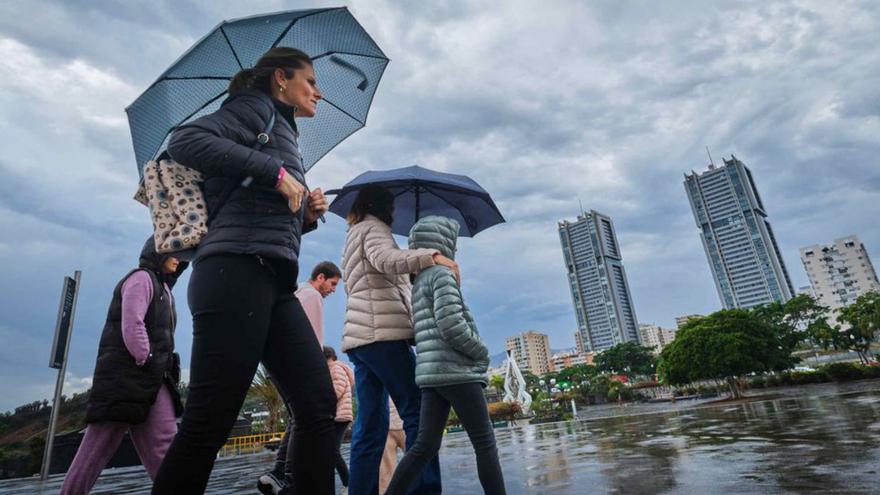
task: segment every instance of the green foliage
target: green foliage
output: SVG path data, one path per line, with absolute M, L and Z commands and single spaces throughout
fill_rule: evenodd
M 822 367 L 822 371 L 835 381 L 847 381 L 856 380 L 864 378 L 864 374 L 862 370 L 858 365 L 851 363 L 833 363 L 826 366 Z
M 505 378 L 501 375 L 492 375 L 489 380 L 489 385 L 495 389 L 500 392 L 504 390 Z
M 753 312 L 738 309 L 719 311 L 708 316 L 688 323 L 678 331 L 675 340 L 665 347 L 661 354 L 659 373 L 666 384 L 681 385 L 705 379 L 726 379 L 755 372 L 759 373 L 789 368 L 792 363 L 791 353 L 793 345 L 788 338 Z
M 530 390 L 534 388 L 539 386 L 540 378 L 529 371 L 523 371 L 522 374 L 527 386 L 527 389 Z
M 841 309 L 839 313 L 839 318 L 847 327 L 844 332 L 843 344 L 849 349 L 856 350 L 863 362 L 867 363 L 871 357 L 870 347 L 880 329 L 880 292 L 870 292 L 861 296 L 851 305 Z
M 656 360 L 652 353 L 650 348 L 641 346 L 633 342 L 626 342 L 614 346 L 597 355 L 594 360 L 597 370 L 601 372 L 626 375 L 631 378 L 635 376 L 651 376 L 655 373 L 656 365 Z
M 607 398 L 612 401 L 622 400 L 625 401 L 630 401 L 633 397 L 633 392 L 628 386 L 618 381 L 610 381 L 608 389 L 606 393 Z
M 453 408 L 450 408 L 450 409 L 447 420 L 447 426 L 457 426 L 460 424 L 460 420 L 457 415 L 457 414 Z
M 579 384 L 585 382 L 589 382 L 593 377 L 597 376 L 599 372 L 596 366 L 585 364 L 581 364 L 566 368 L 557 373 L 556 378 L 558 382 L 565 382 L 575 384 Z
M 258 369 L 250 388 L 247 393 L 248 397 L 262 405 L 269 414 L 266 422 L 263 426 L 262 430 L 268 432 L 275 432 L 281 430 L 282 418 L 284 407 L 283 399 L 280 394 L 270 379 L 268 373 L 262 365 Z

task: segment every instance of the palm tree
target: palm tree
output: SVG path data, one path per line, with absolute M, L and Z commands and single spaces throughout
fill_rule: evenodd
M 282 397 L 272 382 L 266 369 L 261 365 L 258 369 L 253 381 L 248 391 L 248 397 L 257 401 L 263 405 L 269 414 L 264 430 L 268 432 L 273 432 L 281 430 L 281 421 L 284 404 Z
M 500 393 L 503 393 L 504 386 L 505 380 L 502 375 L 492 375 L 489 380 L 489 385 L 494 388 Z

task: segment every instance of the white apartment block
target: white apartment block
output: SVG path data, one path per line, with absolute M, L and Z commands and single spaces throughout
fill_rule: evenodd
M 677 329 L 679 329 L 692 319 L 699 318 L 703 317 L 705 315 L 695 314 L 691 314 L 689 315 L 685 315 L 679 316 L 675 318 L 676 324 Z
M 553 371 L 551 360 L 549 338 L 546 334 L 532 331 L 527 331 L 515 336 L 510 336 L 506 338 L 506 347 L 516 361 L 516 362 L 521 371 L 529 371 L 538 377 Z
M 567 368 L 579 365 L 589 365 L 593 364 L 593 358 L 594 354 L 591 352 L 580 353 L 582 352 L 567 352 L 553 355 L 551 359 L 553 367 L 553 371 L 558 372 L 566 368 Z
M 819 303 L 832 309 L 832 316 L 836 310 L 854 303 L 859 296 L 872 291 L 880 291 L 880 282 L 864 246 L 854 234 L 834 241 L 830 246 L 814 245 L 801 248 L 800 255 L 809 279 L 815 297 Z
M 654 353 L 657 354 L 667 345 L 675 339 L 675 331 L 652 324 L 641 324 L 639 327 L 642 345 L 646 347 L 652 348 Z

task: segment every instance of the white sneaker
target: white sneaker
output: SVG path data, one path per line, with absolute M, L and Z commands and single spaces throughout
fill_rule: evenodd
M 268 473 L 261 476 L 258 480 L 257 487 L 260 492 L 265 495 L 278 495 L 284 487 L 284 482 L 271 473 Z

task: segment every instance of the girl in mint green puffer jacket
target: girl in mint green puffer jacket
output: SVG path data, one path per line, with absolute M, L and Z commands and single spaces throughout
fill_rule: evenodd
M 472 316 L 464 303 L 458 283 L 452 270 L 435 264 L 419 272 L 413 285 L 412 300 L 416 352 L 416 383 L 421 389 L 421 419 L 416 440 L 398 466 L 385 495 L 404 494 L 419 475 L 424 467 L 439 451 L 450 408 L 454 409 L 473 445 L 476 454 L 479 478 L 485 494 L 505 494 L 505 489 L 491 422 L 483 392 L 486 385 L 489 360 L 488 350 L 481 340 Z M 460 225 L 453 219 L 437 216 L 429 216 L 418 221 L 410 231 L 409 249 L 423 248 L 434 249 L 453 260 Z

